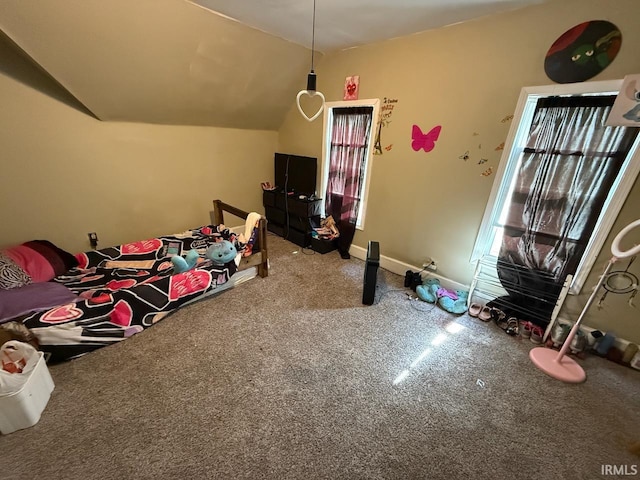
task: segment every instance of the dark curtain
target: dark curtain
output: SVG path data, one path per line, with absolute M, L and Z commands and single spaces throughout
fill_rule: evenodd
M 548 323 L 566 276 L 575 273 L 584 253 L 604 204 L 637 133 L 635 128 L 604 126 L 615 97 L 550 97 L 538 102 L 526 147 L 521 156 L 508 209 L 501 218 L 504 234 L 498 259 L 498 275 L 509 296 L 501 299 L 503 308 L 515 310 L 515 315 L 527 317 L 539 324 Z
M 330 160 L 327 189 L 325 193 L 325 212 L 333 217 L 340 234 L 338 238 L 338 250 L 343 258 L 348 258 L 348 251 L 355 233 L 355 228 L 361 203 L 362 188 L 363 188 L 368 141 L 370 136 L 373 108 L 369 107 L 333 108 L 333 118 L 330 153 Z

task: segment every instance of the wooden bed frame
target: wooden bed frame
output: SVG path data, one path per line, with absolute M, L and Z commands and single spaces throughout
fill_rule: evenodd
M 258 222 L 258 236 L 257 240 L 259 247 L 259 251 L 255 251 L 248 257 L 242 257 L 238 270 L 244 270 L 253 266 L 257 266 L 259 276 L 263 278 L 268 276 L 268 259 L 267 236 L 267 220 L 262 214 Z M 220 200 L 213 200 L 213 210 L 211 213 L 211 220 L 214 225 L 224 224 L 224 212 L 227 212 L 246 221 L 248 213 L 240 209 L 225 203 Z

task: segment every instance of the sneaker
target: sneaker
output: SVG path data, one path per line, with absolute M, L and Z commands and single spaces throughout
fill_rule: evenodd
M 575 335 L 570 344 L 570 351 L 574 354 L 580 353 L 586 349 L 587 343 L 587 339 L 585 335 L 580 328 L 578 329 Z
M 519 327 L 520 336 L 525 339 L 530 339 L 531 335 L 531 330 L 532 326 L 530 322 L 528 321 L 520 321 L 520 329 Z
M 530 341 L 534 343 L 535 344 L 541 344 L 544 334 L 544 330 L 540 327 L 536 325 L 532 325 L 531 330 Z
M 553 347 L 556 348 L 562 345 L 565 341 L 569 334 L 572 327 L 570 324 L 562 322 L 557 322 L 552 329 L 550 336 L 553 343 Z

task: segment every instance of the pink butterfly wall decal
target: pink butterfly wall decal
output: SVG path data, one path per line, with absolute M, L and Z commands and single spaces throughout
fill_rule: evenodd
M 441 127 L 442 126 L 438 125 L 432 128 L 428 133 L 424 134 L 421 130 L 417 125 L 413 125 L 412 132 L 412 147 L 414 151 L 418 151 L 422 149 L 426 152 L 432 151 L 435 147 L 435 143 L 438 139 L 441 131 Z

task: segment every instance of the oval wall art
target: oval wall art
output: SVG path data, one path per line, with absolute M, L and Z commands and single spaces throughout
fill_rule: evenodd
M 592 20 L 575 26 L 564 33 L 554 42 L 547 52 L 544 64 L 545 72 L 550 79 L 558 83 L 569 83 L 580 82 L 590 79 L 605 69 L 616 57 L 620 49 L 622 41 L 622 34 L 616 26 L 608 21 L 598 20 Z

